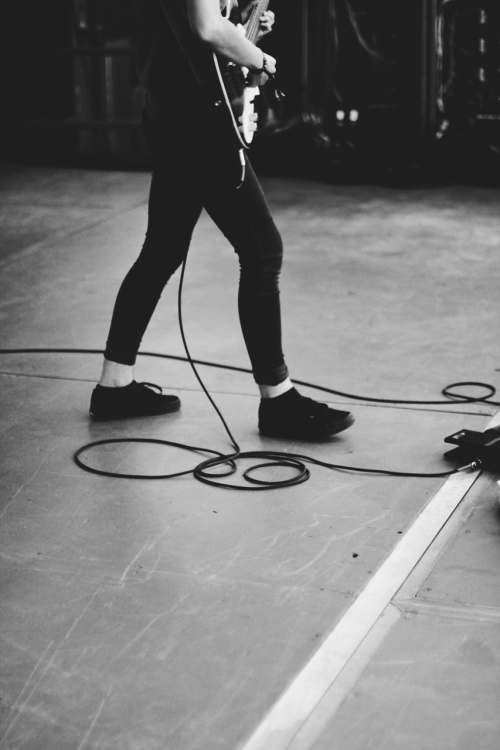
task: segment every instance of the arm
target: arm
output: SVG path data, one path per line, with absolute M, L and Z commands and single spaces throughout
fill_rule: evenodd
M 240 65 L 252 69 L 261 69 L 263 65 L 263 52 L 257 47 L 242 36 L 233 24 L 221 15 L 219 0 L 187 0 L 188 18 L 192 32 L 213 51 Z M 275 73 L 275 59 L 266 53 L 268 71 Z

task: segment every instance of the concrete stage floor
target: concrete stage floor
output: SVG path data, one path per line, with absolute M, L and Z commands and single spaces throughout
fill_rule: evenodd
M 187 477 L 151 482 L 103 478 L 78 470 L 71 457 L 84 442 L 111 437 L 157 437 L 229 451 L 228 438 L 186 364 L 141 358 L 137 379 L 156 382 L 182 396 L 182 411 L 172 416 L 93 425 L 87 415 L 90 393 L 101 368 L 99 355 L 9 354 L 0 358 L 3 460 L 1 505 L 2 651 L 2 721 L 0 747 L 10 750 L 286 750 L 497 750 L 500 744 L 500 515 L 497 476 L 463 473 L 451 479 L 395 478 L 312 468 L 312 479 L 301 486 L 261 493 L 216 490 Z M 263 182 L 287 249 L 282 284 L 285 352 L 293 377 L 351 393 L 384 398 L 436 400 L 448 382 L 477 380 L 498 384 L 499 191 L 478 187 L 395 188 L 320 184 L 304 180 L 267 178 Z M 68 170 L 3 164 L 1 180 L 1 347 L 103 347 L 118 284 L 141 247 L 146 221 L 149 174 Z M 492 404 L 393 406 L 308 394 L 352 408 L 357 421 L 351 429 L 321 446 L 260 439 L 256 423 L 258 397 L 250 375 L 201 368 L 201 373 L 243 449 L 269 448 L 311 453 L 324 460 L 360 466 L 427 472 L 446 471 L 443 437 L 462 427 L 480 430 L 499 421 Z M 188 262 L 184 306 L 186 332 L 193 357 L 249 367 L 236 315 L 237 261 L 231 249 L 205 215 L 197 228 Z M 125 470 L 174 471 L 193 466 L 199 459 L 180 450 L 128 448 L 92 454 L 98 465 Z M 158 308 L 142 349 L 183 355 L 177 322 L 175 278 Z

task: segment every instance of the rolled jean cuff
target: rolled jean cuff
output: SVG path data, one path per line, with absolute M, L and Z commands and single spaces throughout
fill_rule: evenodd
M 129 366 L 134 366 L 136 362 L 137 352 L 131 351 L 128 347 L 115 344 L 109 344 L 109 341 L 104 352 L 104 356 L 108 361 L 112 361 L 121 364 Z
M 289 372 L 286 363 L 277 368 L 272 370 L 264 370 L 254 371 L 254 376 L 255 382 L 259 385 L 268 385 L 275 386 L 285 381 L 289 376 Z

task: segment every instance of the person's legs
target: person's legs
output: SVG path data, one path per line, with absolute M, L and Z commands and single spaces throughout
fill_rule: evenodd
M 292 386 L 281 348 L 281 320 L 278 282 L 282 263 L 282 243 L 259 184 L 249 164 L 245 181 L 236 191 L 236 156 L 208 151 L 198 153 L 195 159 L 186 159 L 179 169 L 179 155 L 165 142 L 165 150 L 155 169 L 150 196 L 148 232 L 142 253 L 122 284 L 116 303 L 106 350 L 106 362 L 103 377 L 109 376 L 110 384 L 126 387 L 97 387 L 93 394 L 94 408 L 91 412 L 95 418 L 115 418 L 109 414 L 123 416 L 159 413 L 179 409 L 180 403 L 175 396 L 159 396 L 134 381 L 127 385 L 140 342 L 165 285 L 186 255 L 194 226 L 203 205 L 236 250 L 240 261 L 239 311 L 242 329 L 256 381 L 261 391 L 262 399 L 259 411 L 259 430 L 264 434 L 285 437 L 325 437 L 345 429 L 355 420 L 346 412 L 338 412 L 300 395 Z M 98 399 L 105 400 L 98 409 Z
M 282 352 L 279 283 L 283 254 L 282 241 L 268 208 L 263 192 L 250 164 L 248 162 L 246 178 L 239 190 L 234 189 L 234 177 L 220 170 L 217 175 L 217 191 L 204 189 L 204 206 L 233 246 L 239 257 L 241 270 L 239 296 L 239 311 L 242 330 L 252 365 L 254 377 L 259 387 L 262 397 L 259 409 L 259 429 L 262 434 L 277 437 L 305 439 L 323 439 L 344 430 L 355 421 L 349 412 L 336 410 L 301 395 L 292 385 Z
M 222 168 L 209 167 L 205 173 L 210 176 L 209 182 L 203 184 L 203 199 L 205 208 L 239 255 L 240 277 L 238 304 L 241 327 L 252 366 L 254 377 L 264 397 L 276 395 L 291 387 L 282 350 L 281 337 L 281 320 L 279 290 L 279 278 L 282 264 L 283 250 L 281 238 L 272 218 L 260 185 L 248 162 L 244 184 L 236 191 L 234 163 L 228 160 Z
M 180 170 L 176 170 L 162 161 L 155 167 L 150 190 L 147 234 L 141 253 L 122 283 L 115 304 L 105 354 L 107 360 L 129 367 L 133 367 L 142 338 L 167 282 L 181 264 L 187 254 L 193 230 L 202 210 L 201 199 Z
M 190 155 L 177 148 L 166 148 L 168 142 L 159 130 L 146 120 L 145 134 L 156 158 L 149 196 L 147 233 L 141 253 L 122 283 L 115 303 L 100 381 L 93 393 L 90 411 L 94 419 L 109 419 L 140 414 L 154 414 L 177 410 L 181 406 L 178 397 L 160 395 L 144 385 L 135 383 L 133 371 L 138 350 L 143 336 L 167 282 L 180 265 L 187 254 L 193 230 L 202 209 L 201 197 L 195 181 L 189 177 Z

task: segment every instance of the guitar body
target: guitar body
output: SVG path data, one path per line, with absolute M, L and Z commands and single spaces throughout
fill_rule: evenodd
M 259 93 L 259 88 L 247 86 L 248 69 L 219 58 L 214 52 L 213 58 L 225 102 L 231 115 L 234 129 L 243 148 L 249 148 L 254 136 L 256 120 L 254 102 Z M 247 31 L 241 24 L 237 25 L 238 30 L 250 40 L 254 42 L 258 32 L 260 15 L 267 9 L 270 0 L 261 0 L 253 9 L 247 24 Z M 228 2 L 226 17 L 229 18 L 230 6 Z
M 250 128 L 250 124 L 254 123 L 253 117 L 255 113 L 254 99 L 261 93 L 258 87 L 251 87 L 247 86 L 244 90 L 243 99 L 243 112 L 241 118 L 241 125 L 243 137 L 246 143 L 250 144 L 254 136 L 255 130 Z

